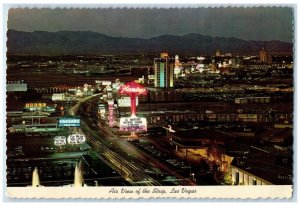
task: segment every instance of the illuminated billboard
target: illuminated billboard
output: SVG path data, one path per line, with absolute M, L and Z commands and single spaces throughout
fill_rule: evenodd
M 66 100 L 65 95 L 64 93 L 53 93 L 52 96 L 52 101 L 65 101 Z
M 147 131 L 147 123 L 146 118 L 132 117 L 128 118 L 120 118 L 120 131 Z
M 7 92 L 16 92 L 23 91 L 27 91 L 27 84 L 7 84 L 6 86 Z
M 114 123 L 115 123 L 114 118 L 115 120 L 114 113 L 114 108 L 113 104 L 114 106 L 114 101 L 112 100 L 108 100 L 107 102 L 109 106 L 108 105 L 109 115 L 109 126 L 112 127 L 113 127 Z
M 119 107 L 130 107 L 131 105 L 131 101 L 130 97 L 122 97 L 117 100 L 118 106 Z M 136 106 L 138 106 L 138 97 L 136 97 Z
M 82 134 L 71 134 L 73 135 L 69 135 L 67 139 L 68 143 L 71 144 L 81 144 L 85 143 L 86 139 L 86 137 Z
M 18 80 L 16 81 L 7 81 L 6 87 L 7 91 L 8 92 L 12 92 L 27 91 L 27 84 L 23 82 L 25 81 L 23 80 Z
M 96 84 L 100 84 L 104 86 L 112 85 L 112 82 L 110 81 L 96 80 L 95 81 Z
M 247 122 L 257 122 L 257 114 L 239 114 L 238 117 L 240 121 Z
M 61 127 L 80 127 L 81 122 L 80 119 L 81 118 L 60 118 L 58 122 L 58 126 Z
M 66 137 L 64 136 L 55 136 L 54 139 L 54 145 L 57 146 L 61 146 L 66 145 Z
M 25 104 L 25 108 L 40 108 L 48 106 L 45 104 L 47 103 L 36 102 L 34 103 L 27 103 Z

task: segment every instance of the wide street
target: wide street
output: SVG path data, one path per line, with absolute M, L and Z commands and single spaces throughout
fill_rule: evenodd
M 79 100 L 70 110 L 70 114 L 77 115 L 82 118 L 82 125 L 79 131 L 86 135 L 88 143 L 99 154 L 99 158 L 102 158 L 110 166 L 118 171 L 121 176 L 132 185 L 145 185 L 149 186 L 158 185 L 195 185 L 195 183 L 189 179 L 185 178 L 159 160 L 139 149 L 125 139 L 123 139 L 113 134 L 107 126 L 103 126 L 99 121 L 94 118 L 95 115 L 88 114 L 88 112 L 97 112 L 91 109 L 94 101 L 97 97 L 97 94 L 93 96 Z M 172 180 L 165 181 L 165 177 L 168 177 L 173 176 Z M 84 109 L 80 110 L 81 106 Z M 80 112 L 85 111 L 87 112 Z

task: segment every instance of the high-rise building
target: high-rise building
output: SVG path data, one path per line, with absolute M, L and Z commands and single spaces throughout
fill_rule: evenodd
M 161 54 L 160 58 L 155 58 L 154 61 L 154 76 L 155 80 L 154 83 L 155 87 L 164 88 L 170 88 L 174 87 L 174 63 L 170 63 L 170 59 L 167 53 L 161 53 Z
M 267 55 L 267 62 L 268 64 L 272 64 L 272 56 L 271 55 Z
M 174 66 L 175 64 L 174 71 L 174 72 L 176 79 L 181 71 L 181 64 L 179 60 L 179 56 L 177 54 L 175 57 L 175 61 Z
M 231 66 L 234 67 L 238 67 L 243 64 L 243 58 L 241 57 L 233 57 L 231 60 Z
M 210 69 L 211 73 L 216 73 L 217 69 L 217 67 L 215 63 L 214 62 L 210 65 Z
M 221 56 L 221 53 L 219 49 L 217 49 L 215 55 L 217 57 Z
M 181 65 L 179 58 L 179 55 L 175 55 L 175 67 L 180 67 Z
M 259 61 L 262 63 L 266 63 L 267 61 L 267 53 L 264 49 L 263 47 L 262 49 L 259 53 Z
M 212 59 L 212 63 L 210 65 L 210 71 L 211 73 L 215 73 L 217 71 L 217 67 L 215 63 L 215 61 L 216 60 Z

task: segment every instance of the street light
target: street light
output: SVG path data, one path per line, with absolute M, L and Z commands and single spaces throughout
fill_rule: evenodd
M 98 187 L 98 181 L 95 180 L 94 182 L 96 187 Z
M 194 179 L 195 173 L 190 174 L 192 175 L 192 181 L 195 181 L 195 177 Z

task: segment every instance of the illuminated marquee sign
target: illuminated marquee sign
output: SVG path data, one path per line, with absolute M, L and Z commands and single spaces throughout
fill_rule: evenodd
M 257 114 L 239 114 L 238 117 L 241 121 L 248 122 L 257 122 Z
M 23 82 L 25 81 L 23 80 L 18 80 L 16 81 L 7 81 L 6 88 L 8 93 L 9 92 L 25 91 L 27 91 L 27 84 Z
M 118 106 L 119 107 L 129 107 L 131 106 L 131 102 L 130 97 L 123 96 L 117 100 Z M 136 97 L 136 106 L 138 106 L 138 97 Z
M 25 106 L 25 108 L 39 108 L 46 107 L 46 103 L 26 103 Z
M 86 139 L 86 137 L 82 134 L 71 134 L 73 135 L 69 135 L 67 139 L 68 143 L 71 144 L 81 144 L 85 143 Z
M 109 113 L 109 127 L 113 127 L 115 121 L 114 120 L 114 108 L 113 104 L 114 106 L 114 101 L 112 100 L 108 100 L 107 102 L 109 106 L 108 105 Z
M 23 84 L 24 82 L 24 80 L 17 80 L 13 81 L 7 81 L 7 84 Z
M 81 122 L 79 118 L 60 118 L 58 124 L 59 127 L 80 127 L 80 124 Z
M 64 136 L 55 136 L 54 139 L 54 144 L 55 146 L 59 146 L 66 145 L 66 137 Z
M 132 117 L 128 118 L 121 118 L 120 121 L 120 131 L 147 131 L 147 123 L 146 118 Z
M 121 94 L 134 93 L 142 94 L 146 94 L 146 90 L 145 88 L 135 87 L 131 87 L 128 85 L 123 85 L 125 86 L 121 86 L 119 91 L 120 91 Z

